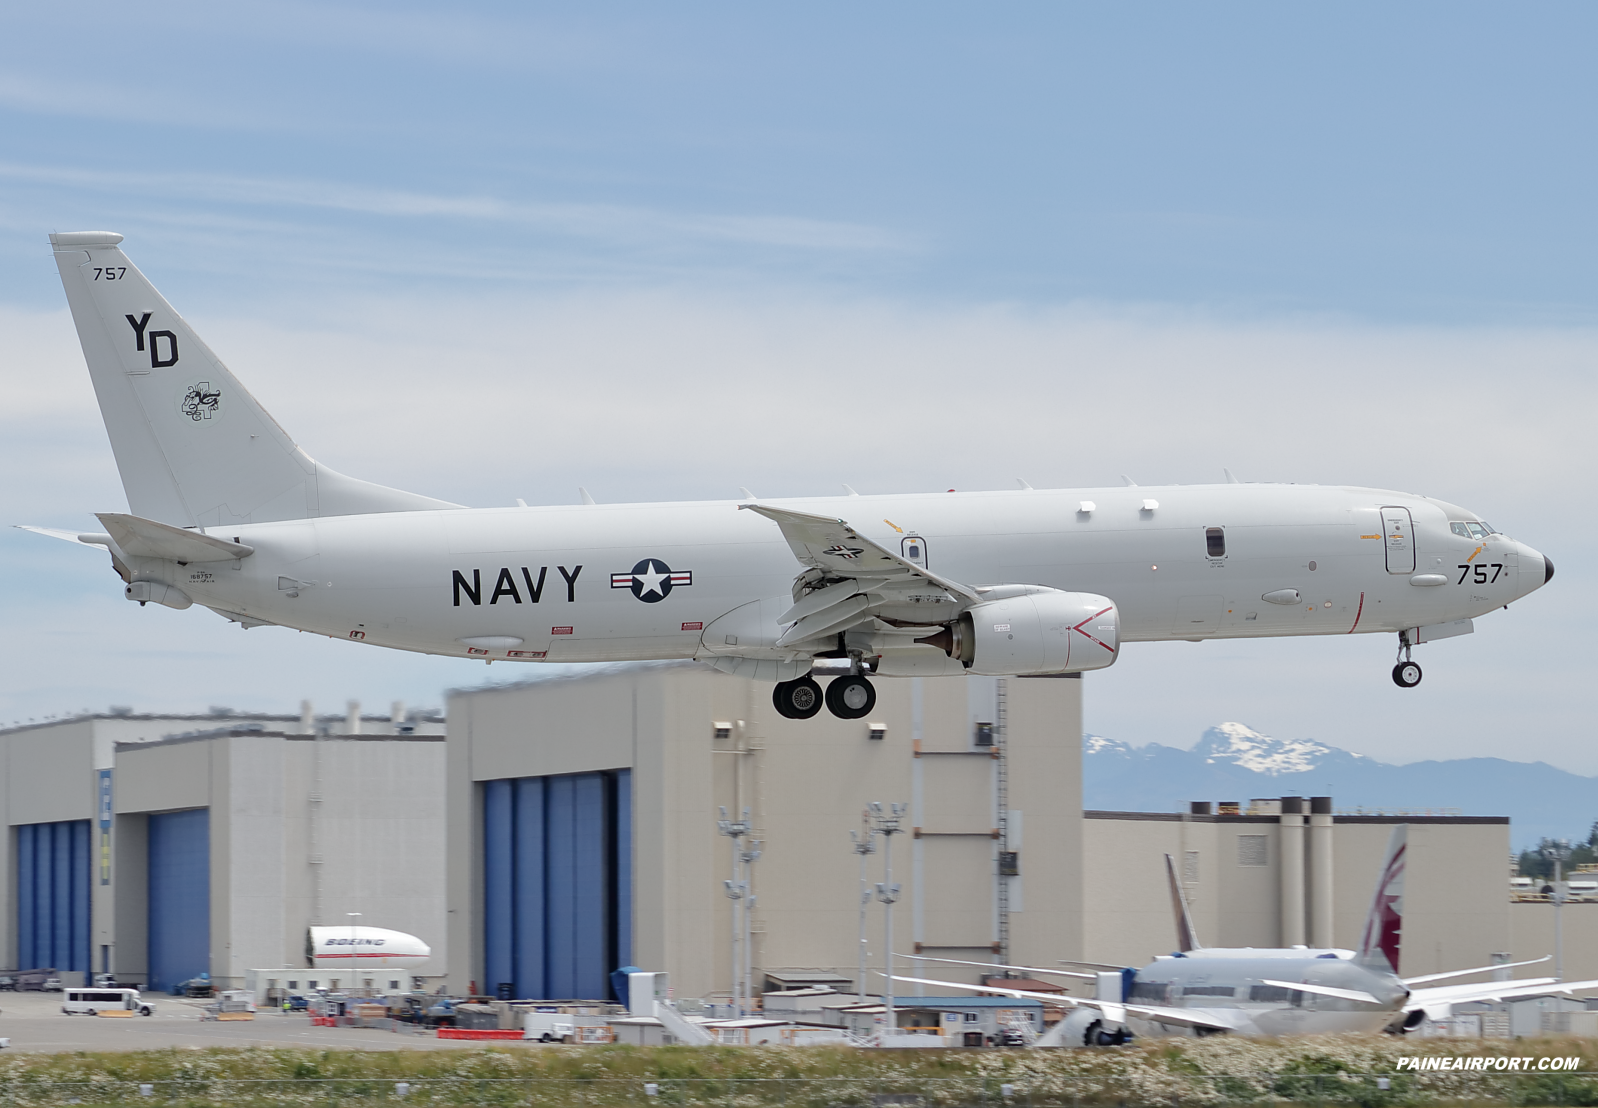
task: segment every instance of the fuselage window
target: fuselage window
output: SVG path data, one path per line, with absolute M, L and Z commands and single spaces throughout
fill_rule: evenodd
M 1219 558 L 1224 557 L 1226 552 L 1225 543 L 1224 529 L 1220 527 L 1208 527 L 1206 532 L 1207 555 L 1212 558 Z

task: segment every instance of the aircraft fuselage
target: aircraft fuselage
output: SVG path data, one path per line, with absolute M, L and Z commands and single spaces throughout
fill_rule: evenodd
M 777 526 L 731 501 L 442 510 L 326 517 L 206 528 L 205 533 L 253 546 L 254 554 L 230 564 L 127 559 L 136 579 L 160 580 L 223 614 L 401 649 L 489 659 L 567 661 L 792 655 L 773 646 L 781 628 L 758 616 L 760 600 L 787 607 L 798 565 Z M 1022 583 L 1104 595 L 1119 607 L 1121 642 L 1391 632 L 1475 618 L 1541 587 L 1548 573 L 1540 553 L 1501 534 L 1469 533 L 1476 517 L 1449 504 L 1408 494 L 1362 488 L 1259 484 L 838 497 L 761 502 L 841 518 L 888 549 L 916 556 L 934 573 L 975 586 Z

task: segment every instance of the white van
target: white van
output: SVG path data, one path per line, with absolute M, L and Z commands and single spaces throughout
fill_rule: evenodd
M 78 1013 L 92 1015 L 102 1011 L 121 1010 L 136 1012 L 142 1016 L 151 1016 L 154 1010 L 153 1004 L 141 1000 L 138 989 L 129 988 L 64 989 L 62 1011 L 68 1014 Z

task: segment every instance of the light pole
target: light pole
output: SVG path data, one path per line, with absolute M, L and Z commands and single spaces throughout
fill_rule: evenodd
M 875 833 L 884 836 L 885 880 L 876 887 L 877 898 L 886 906 L 884 958 L 885 962 L 884 1008 L 886 1021 L 885 1036 L 896 1034 L 896 1016 L 894 998 L 893 963 L 893 904 L 899 898 L 900 886 L 892 882 L 891 836 L 902 832 L 901 820 L 909 806 L 905 804 L 893 803 L 887 808 L 876 801 L 870 804 Z
M 1562 876 L 1562 865 L 1572 854 L 1572 845 L 1568 839 L 1545 840 L 1539 852 L 1555 864 L 1555 879 L 1548 891 L 1554 904 L 1555 928 L 1555 981 L 1563 981 L 1562 954 L 1562 906 L 1566 898 L 1566 891 Z
M 853 850 L 859 858 L 859 918 L 857 991 L 859 1003 L 864 1004 L 867 944 L 866 934 L 867 910 L 873 894 L 867 879 L 866 857 L 875 852 L 875 837 L 863 812 L 863 829 L 859 832 L 851 830 L 850 835 Z
M 750 831 L 748 808 L 744 809 L 740 821 L 728 818 L 727 808 L 719 807 L 720 817 L 717 823 L 719 833 L 728 837 L 732 845 L 732 879 L 724 881 L 725 893 L 733 902 L 732 929 L 731 933 L 732 967 L 731 1000 L 735 1018 L 743 1017 L 742 994 L 742 975 L 744 962 L 741 949 L 743 933 L 743 903 L 749 884 L 742 876 L 743 849 L 739 840 Z
M 753 864 L 763 855 L 763 840 L 749 839 L 746 848 L 741 851 L 741 858 L 746 868 L 743 880 L 743 973 L 744 997 L 752 1010 L 747 1014 L 752 1014 L 753 995 L 755 990 L 752 973 L 752 916 L 759 897 L 752 891 Z M 748 824 L 748 813 L 746 809 L 743 821 Z

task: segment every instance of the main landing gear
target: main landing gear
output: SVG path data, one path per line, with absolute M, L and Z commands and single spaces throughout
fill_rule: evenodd
M 795 680 L 777 683 L 773 693 L 773 702 L 778 714 L 790 719 L 808 719 L 818 714 L 823 704 L 823 694 L 819 685 L 809 675 Z
M 1395 684 L 1402 688 L 1413 688 L 1420 683 L 1423 675 L 1421 667 L 1410 659 L 1411 645 L 1400 636 L 1399 660 L 1392 670 L 1392 678 Z
M 815 680 L 808 676 L 791 681 L 778 683 L 773 690 L 773 702 L 778 714 L 791 719 L 808 719 L 818 714 L 823 704 L 836 716 L 843 719 L 860 719 L 869 714 L 875 706 L 876 694 L 873 685 L 866 677 L 859 675 L 845 675 L 832 679 L 824 694 Z

